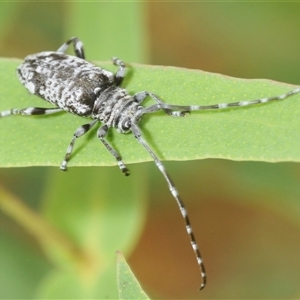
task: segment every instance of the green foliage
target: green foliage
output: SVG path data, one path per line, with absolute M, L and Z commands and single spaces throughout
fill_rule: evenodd
M 100 174 L 98 169 L 73 169 L 70 173 L 62 174 L 56 169 L 39 178 L 35 178 L 35 186 L 31 185 L 29 196 L 31 202 L 36 196 L 37 185 L 38 180 L 43 186 L 41 193 L 35 201 L 40 201 L 43 207 L 40 215 L 27 208 L 12 194 L 0 188 L 0 206 L 4 212 L 22 226 L 42 248 L 43 252 L 51 263 L 52 267 L 41 259 L 41 266 L 37 263 L 31 265 L 31 269 L 23 285 L 13 279 L 21 280 L 5 258 L 6 266 L 0 270 L 1 298 L 34 298 L 117 298 L 115 250 L 120 249 L 126 254 L 130 252 L 143 226 L 145 211 L 144 183 L 142 177 L 129 182 L 118 173 L 104 168 Z M 66 5 L 62 3 L 56 5 L 51 3 L 43 6 L 27 4 L 13 7 L 7 4 L 2 12 L 11 13 L 16 17 L 18 10 L 23 12 L 20 21 L 26 15 L 25 25 L 31 15 L 36 32 L 40 30 L 48 33 L 45 42 L 40 35 L 40 43 L 50 50 L 49 40 L 55 36 L 54 31 L 64 24 L 64 40 L 77 34 L 85 43 L 87 56 L 92 58 L 115 54 L 133 61 L 141 60 L 143 56 L 143 25 L 136 27 L 134 22 L 139 21 L 134 15 L 141 15 L 142 5 L 138 3 L 128 3 L 120 11 L 115 3 L 108 4 L 70 3 Z M 44 117 L 32 121 L 49 121 L 62 120 L 50 130 L 46 127 L 20 125 L 16 117 L 16 127 L 12 128 L 9 124 L 2 124 L 3 132 L 0 157 L 6 167 L 45 165 L 57 165 L 63 154 L 74 130 L 85 120 L 81 119 L 76 123 L 76 118 L 67 120 L 69 115 L 57 115 L 52 120 Z M 16 79 L 15 70 L 22 60 L 10 59 L 1 59 L 0 66 L 1 88 L 1 110 L 5 109 L 2 104 L 6 107 L 43 106 L 39 99 L 32 97 L 21 87 Z M 99 19 L 107 23 L 111 18 L 112 14 L 119 15 L 118 20 L 108 29 L 103 27 L 104 31 L 97 33 L 97 39 L 91 28 L 100 28 Z M 95 146 L 100 152 L 96 151 L 98 157 L 104 156 L 104 161 L 100 164 L 112 164 L 109 155 L 105 158 L 106 152 L 101 153 L 101 146 L 98 141 Z M 48 144 L 62 146 L 60 150 L 54 148 L 46 163 L 40 161 L 39 156 L 48 156 Z M 10 250 L 10 240 L 3 238 L 8 247 L 1 247 L 1 258 L 8 257 L 6 250 Z M 24 150 L 40 134 L 45 137 L 44 141 Z M 119 43 L 132 38 L 133 47 L 129 48 L 120 47 Z M 60 140 L 68 122 L 72 130 L 66 135 L 62 145 Z M 39 48 L 30 51 L 31 43 L 26 41 L 26 54 L 37 52 Z M 124 36 L 123 40 L 117 38 L 116 33 L 121 31 L 131 33 Z M 27 264 L 20 263 L 19 270 L 23 272 L 28 271 Z M 61 23 L 65 11 L 68 11 L 68 23 Z M 16 151 L 15 161 L 9 153 L 11 145 Z M 58 37 L 53 50 L 59 47 L 63 39 Z M 29 25 L 22 28 L 23 34 L 31 32 Z M 27 135 L 34 127 L 42 129 L 38 132 Z M 13 136 L 10 143 L 7 138 L 10 131 Z M 48 140 L 46 148 L 38 148 Z M 115 178 L 116 174 L 121 177 L 116 184 Z M 38 14 L 46 16 L 39 19 L 35 18 Z M 115 46 L 110 42 L 114 34 Z M 17 257 L 16 261 L 22 262 L 22 257 Z M 9 18 L 2 18 L 2 23 Z M 113 49 L 121 49 L 118 53 Z M 92 138 L 91 134 L 85 142 Z M 51 160 L 59 160 L 53 164 Z M 84 145 L 79 146 L 75 153 Z M 35 276 L 40 276 L 38 282 Z M 61 33 L 57 32 L 56 37 Z
M 227 158 L 235 160 L 290 161 L 300 161 L 300 141 L 297 134 L 300 100 L 300 96 L 296 95 L 286 100 L 258 106 L 228 109 L 221 111 L 194 112 L 185 118 L 172 118 L 162 113 L 147 116 L 142 120 L 141 125 L 147 139 L 163 160 L 188 160 L 208 158 Z M 126 87 L 132 93 L 144 90 L 153 91 L 167 103 L 187 105 L 192 104 L 196 105 L 232 102 L 244 99 L 250 100 L 285 93 L 294 87 L 266 80 L 244 80 L 200 71 L 168 67 L 133 65 L 131 71 L 132 75 Z M 57 166 L 61 160 L 70 138 L 77 127 L 87 122 L 85 119 L 62 113 L 56 116 L 28 117 L 12 117 L 1 120 L 0 134 L 2 138 L 0 142 L 0 166 Z M 28 94 L 14 76 L 14 70 L 20 62 L 12 60 L 2 60 L 0 69 L 4 83 L 1 93 L 3 98 L 0 109 L 4 110 L 12 107 L 49 106 L 46 102 Z M 112 156 L 101 148 L 94 130 L 76 142 L 75 151 L 69 166 L 99 166 L 116 164 Z M 142 162 L 152 160 L 131 135 L 120 135 L 113 131 L 108 140 L 122 152 L 123 159 L 128 163 Z M 96 63 L 107 68 L 109 63 Z M 27 147 L 25 152 L 22 147 Z
M 181 220 L 164 181 L 154 166 L 148 179 L 147 164 L 128 165 L 132 173 L 129 179 L 121 175 L 117 167 L 108 168 L 117 163 L 96 138 L 96 128 L 77 141 L 68 173 L 60 173 L 58 168 L 74 130 L 89 120 L 61 112 L 57 115 L 37 117 L 9 117 L 0 119 L 0 181 L 11 189 L 0 187 L 0 208 L 6 215 L 0 215 L 0 298 L 59 299 L 147 298 L 119 251 L 116 270 L 116 249 L 120 250 L 128 258 L 138 240 L 146 219 L 146 199 L 150 197 L 154 207 L 150 219 L 157 227 L 148 226 L 147 243 L 141 244 L 142 262 L 131 260 L 135 274 L 143 274 L 141 282 L 160 298 L 186 298 L 195 291 L 194 299 L 202 296 L 197 292 L 199 275 L 192 251 L 188 248 L 186 236 L 180 241 L 180 230 L 184 231 Z M 209 273 L 209 287 L 202 292 L 203 298 L 284 298 L 288 295 L 298 295 L 299 262 L 298 258 L 299 214 L 299 184 L 297 164 L 288 163 L 274 164 L 245 162 L 239 163 L 226 160 L 202 160 L 206 158 L 223 158 L 233 160 L 272 162 L 299 162 L 299 121 L 300 95 L 282 101 L 261 105 L 217 111 L 194 112 L 184 118 L 172 118 L 161 112 L 144 117 L 140 124 L 145 138 L 162 160 L 185 160 L 184 164 L 165 163 L 188 207 L 193 225 Z M 269 29 L 271 20 L 280 20 L 268 6 L 240 6 L 216 4 L 158 3 L 119 2 L 0 3 L 0 53 L 9 57 L 20 57 L 40 51 L 57 49 L 68 37 L 77 36 L 84 42 L 87 58 L 112 71 L 117 70 L 108 59 L 116 55 L 131 64 L 123 86 L 132 94 L 144 90 L 152 91 L 168 103 L 184 105 L 222 103 L 273 96 L 292 90 L 294 86 L 268 80 L 247 80 L 189 69 L 147 65 L 150 58 L 165 65 L 176 65 L 173 61 L 178 58 L 177 64 L 198 68 L 196 62 L 203 68 L 228 74 L 249 77 L 269 77 L 280 74 L 290 82 L 298 80 L 298 49 L 294 61 L 287 45 L 289 40 L 297 45 L 297 26 L 284 27 L 282 22 L 267 36 L 268 48 L 263 44 L 266 38 L 258 28 Z M 46 102 L 29 94 L 16 78 L 15 69 L 23 60 L 3 57 L 0 61 L 0 110 L 33 106 L 51 106 Z M 126 164 L 152 161 L 131 134 L 121 135 L 112 130 L 107 139 L 121 154 Z M 231 73 L 226 71 L 226 57 L 233 57 Z M 269 64 L 260 67 L 265 71 L 257 74 L 261 64 L 254 60 L 260 57 Z M 57 168 L 16 168 L 27 166 L 53 166 Z M 283 16 L 292 19 L 285 3 Z M 233 37 L 240 34 L 243 39 L 233 42 Z M 225 40 L 226 48 L 223 52 L 218 49 Z M 245 11 L 250 16 L 254 9 L 253 19 L 244 16 Z M 160 18 L 164 11 L 172 17 Z M 259 52 L 255 54 L 255 44 L 259 44 Z M 192 41 L 192 47 L 187 46 L 188 39 Z M 186 255 L 181 246 L 189 249 Z M 155 255 L 155 249 L 159 249 L 159 257 Z M 275 61 L 268 57 L 278 55 Z M 181 42 L 172 44 L 177 37 Z M 169 47 L 160 51 L 163 44 Z M 270 234 L 265 229 L 269 224 Z M 104 166 L 95 168 L 85 166 Z
M 117 263 L 117 280 L 119 295 L 119 299 L 137 299 L 135 300 L 144 299 L 149 299 L 149 298 L 142 289 L 141 287 L 120 251 L 117 251 L 118 260 Z

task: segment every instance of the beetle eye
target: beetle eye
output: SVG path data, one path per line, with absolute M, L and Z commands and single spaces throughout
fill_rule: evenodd
M 100 95 L 101 89 L 98 87 L 97 86 L 94 90 L 94 94 L 98 97 Z
M 122 130 L 127 131 L 131 128 L 131 122 L 129 118 L 126 118 L 122 123 Z

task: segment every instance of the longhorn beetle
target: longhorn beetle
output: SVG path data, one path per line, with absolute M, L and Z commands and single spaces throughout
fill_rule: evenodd
M 300 87 L 282 95 L 254 100 L 200 106 L 196 105 L 184 106 L 164 103 L 159 97 L 149 91 L 142 91 L 130 96 L 127 91 L 120 87 L 126 71 L 124 62 L 116 57 L 111 59 L 118 68 L 115 74 L 86 61 L 82 42 L 78 38 L 74 37 L 65 42 L 56 52 L 49 51 L 27 56 L 24 61 L 17 69 L 18 78 L 28 91 L 53 104 L 54 108 L 31 107 L 20 109 L 12 109 L 0 112 L 0 117 L 5 117 L 11 115 L 45 115 L 66 111 L 76 115 L 90 118 L 92 121 L 77 128 L 72 138 L 60 167 L 61 171 L 66 171 L 67 167 L 76 139 L 88 132 L 91 128 L 100 122 L 102 123 L 97 132 L 98 137 L 105 147 L 115 158 L 121 171 L 127 176 L 129 171 L 123 162 L 121 156 L 105 139 L 109 129 L 114 126 L 121 134 L 132 132 L 134 136 L 152 157 L 157 167 L 167 182 L 170 191 L 177 203 L 185 223 L 186 230 L 190 238 L 191 245 L 196 256 L 202 279 L 200 290 L 206 286 L 206 273 L 199 249 L 195 239 L 186 209 L 171 179 L 162 163 L 143 138 L 138 124 L 144 115 L 162 110 L 167 114 L 176 117 L 182 117 L 192 111 L 222 109 L 233 107 L 240 107 L 268 102 L 276 100 L 281 100 L 300 92 Z M 155 104 L 145 107 L 141 105 L 146 96 L 152 98 Z M 64 53 L 72 42 L 76 56 L 68 55 Z

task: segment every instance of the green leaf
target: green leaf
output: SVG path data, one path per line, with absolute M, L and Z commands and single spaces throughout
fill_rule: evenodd
M 1 3 L 0 18 L 0 41 L 6 33 L 10 31 L 8 30 L 12 28 L 9 26 L 13 24 L 12 20 L 17 7 L 17 3 L 13 2 L 8 2 L 4 3 Z
M 117 248 L 127 253 L 131 251 L 141 231 L 145 217 L 145 177 L 138 176 L 135 180 L 129 180 L 116 168 L 74 168 L 67 174 L 54 168 L 50 174 L 49 180 L 51 184 L 45 192 L 44 214 L 49 221 L 64 234 L 72 239 L 83 254 L 83 259 L 77 261 L 71 260 L 67 261 L 64 257 L 58 256 L 54 249 L 48 246 L 45 250 L 48 255 L 63 272 L 53 272 L 45 281 L 39 293 L 46 299 L 53 292 L 61 298 L 65 295 L 67 287 L 69 291 L 77 289 L 79 298 L 96 298 L 101 299 L 106 297 L 115 298 L 117 294 L 114 278 L 116 278 L 114 254 Z M 66 284 L 60 284 L 66 280 Z
M 102 272 L 96 277 L 92 277 L 86 276 L 88 274 L 80 274 L 85 276 L 80 276 L 75 272 L 66 272 L 62 270 L 54 270 L 44 277 L 44 278 L 38 289 L 37 295 L 36 299 L 117 299 L 118 295 L 116 284 L 116 279 L 115 262 L 114 265 Z
M 119 299 L 136 299 L 134 300 L 143 299 L 149 299 L 149 298 L 143 290 L 140 285 L 138 281 L 134 275 L 120 251 L 117 251 L 117 282 L 119 294 Z
M 37 252 L 33 252 L 31 247 L 27 245 L 24 248 L 24 243 L 16 240 L 16 238 L 3 233 L 1 229 L 0 236 L 0 241 L 1 245 L 0 250 L 0 299 L 33 299 L 35 289 L 41 279 L 50 269 L 50 267 L 41 255 Z M 3 216 L 1 216 L 1 221 L 3 221 Z
M 282 101 L 249 107 L 235 108 L 216 111 L 195 112 L 184 118 L 170 117 L 161 112 L 145 116 L 140 125 L 146 139 L 162 159 L 171 160 L 188 160 L 208 158 L 224 158 L 236 160 L 281 161 L 300 161 L 300 141 L 298 132 L 299 124 L 300 94 Z M 140 65 L 132 64 L 131 77 L 126 87 L 131 94 L 143 90 L 148 90 L 158 95 L 167 103 L 187 105 L 192 104 L 196 105 L 222 103 L 273 96 L 292 90 L 294 86 L 267 80 L 245 80 L 193 70 L 169 67 Z M 55 115 L 35 117 L 9 117 L 1 119 L 0 134 L 0 166 L 4 167 L 41 165 L 58 166 L 64 156 L 66 148 L 76 128 L 89 120 L 65 113 Z M 18 60 L 2 59 L 0 63 L 0 74 L 2 81 L 0 89 L 1 99 L 0 110 L 33 106 L 52 106 L 37 97 L 30 95 L 18 81 L 15 75 L 15 68 L 22 62 Z M 95 129 L 76 142 L 75 149 L 69 166 L 92 166 L 115 165 L 115 160 L 103 147 L 95 136 Z M 121 154 L 126 163 L 149 161 L 151 158 L 137 142 L 132 134 L 122 135 L 113 130 L 108 139 Z M 96 64 L 113 70 L 109 62 Z
M 145 61 L 147 51 L 146 47 L 148 38 L 144 21 L 144 3 L 132 2 L 121 3 L 116 1 L 106 2 L 91 2 L 81 1 L 77 2 L 68 3 L 72 12 L 69 16 L 65 31 L 65 38 L 68 39 L 72 36 L 78 36 L 84 42 L 86 52 L 89 60 L 95 60 L 101 57 L 108 59 L 115 56 L 131 61 L 140 62 Z

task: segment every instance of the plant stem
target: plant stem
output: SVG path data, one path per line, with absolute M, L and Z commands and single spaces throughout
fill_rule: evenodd
M 6 215 L 10 216 L 13 219 L 29 233 L 34 236 L 47 253 L 53 258 L 53 253 L 56 258 L 63 258 L 63 262 L 72 261 L 73 265 L 75 263 L 83 264 L 86 260 L 82 252 L 76 244 L 65 235 L 27 206 L 18 198 L 0 185 L 0 207 Z

